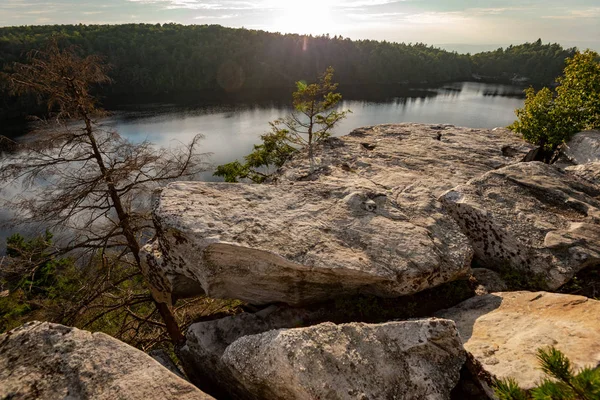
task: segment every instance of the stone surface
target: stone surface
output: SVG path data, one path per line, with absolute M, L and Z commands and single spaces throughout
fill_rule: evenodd
M 149 357 L 150 356 L 166 369 L 175 374 L 186 381 L 187 379 L 178 367 L 174 362 L 165 349 L 156 349 L 148 352 Z
M 322 322 L 326 320 L 325 310 L 321 309 L 313 311 L 279 306 L 270 306 L 256 313 L 245 313 L 210 321 L 199 322 L 191 325 L 186 332 L 186 345 L 179 351 L 179 357 L 191 381 L 203 390 L 219 398 L 237 397 L 243 397 L 243 391 L 236 380 L 232 378 L 230 370 L 221 360 L 226 348 L 241 337 L 263 333 L 270 330 L 286 328 L 296 328 Z
M 588 181 L 596 185 L 600 185 L 600 161 L 595 162 L 579 165 L 566 167 L 564 170 L 580 178 Z
M 600 366 L 600 302 L 585 297 L 542 292 L 508 292 L 490 294 L 472 298 L 451 309 L 439 312 L 437 316 L 455 321 L 466 350 L 471 353 L 487 372 L 499 378 L 513 377 L 525 390 L 534 387 L 543 376 L 536 358 L 537 348 L 554 346 L 563 352 L 572 362 L 575 369 Z
M 229 366 L 234 376 L 256 400 L 367 399 L 449 399 L 451 390 L 456 386 L 465 357 L 454 323 L 446 320 L 430 319 L 372 325 L 357 323 L 338 325 L 326 323 L 306 328 L 270 331 L 262 334 L 242 337 L 227 348 L 223 356 L 223 362 Z
M 564 146 L 563 154 L 573 162 L 577 164 L 582 164 L 600 161 L 600 131 L 596 130 L 591 130 L 578 133 Z
M 189 400 L 208 400 L 213 398 L 203 393 L 197 388 L 170 372 L 149 356 L 138 350 L 102 333 L 92 333 L 51 323 L 32 322 L 0 336 L 0 399 L 39 399 L 43 400 L 66 399 L 95 399 L 162 400 L 166 399 Z
M 292 160 L 281 171 L 276 184 L 260 185 L 204 183 L 175 183 L 168 186 L 157 200 L 154 213 L 159 232 L 157 240 L 145 248 L 142 254 L 158 297 L 167 301 L 171 293 L 177 293 L 176 277 L 184 275 L 189 280 L 199 282 L 206 294 L 213 297 L 236 298 L 255 304 L 282 302 L 297 305 L 323 301 L 337 296 L 358 293 L 389 297 L 415 293 L 458 278 L 468 272 L 472 254 L 467 240 L 454 221 L 445 214 L 436 200 L 440 193 L 483 173 L 518 161 L 532 148 L 506 130 L 493 131 L 430 125 L 402 124 L 359 129 L 344 137 L 331 139 L 316 148 L 317 172 L 308 176 L 308 161 L 301 156 Z
M 475 290 L 476 294 L 481 295 L 490 293 L 495 292 L 505 291 L 508 287 L 504 281 L 497 272 L 488 269 L 482 268 L 473 268 L 472 273 L 477 282 L 477 286 Z
M 475 258 L 478 264 L 494 270 L 512 270 L 528 272 L 540 285 L 554 290 L 567 282 L 581 269 L 600 263 L 600 187 L 592 182 L 581 178 L 577 175 L 539 162 L 516 164 L 490 172 L 450 191 L 439 197 L 442 204 L 460 225 L 475 251 Z

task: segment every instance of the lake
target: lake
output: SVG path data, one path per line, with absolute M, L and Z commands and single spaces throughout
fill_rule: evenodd
M 167 147 L 174 141 L 187 142 L 201 132 L 205 137 L 201 144 L 201 151 L 212 153 L 210 161 L 216 165 L 223 164 L 241 158 L 252 150 L 252 145 L 260 141 L 260 135 L 268 131 L 268 122 L 284 116 L 291 111 L 290 106 L 280 102 L 263 102 L 251 104 L 230 104 L 194 106 L 160 105 L 138 107 L 137 111 L 120 111 L 101 123 L 135 142 L 146 140 Z M 423 123 L 443 123 L 476 128 L 491 128 L 509 125 L 515 118 L 514 110 L 523 106 L 523 88 L 515 86 L 469 82 L 460 82 L 427 89 L 402 90 L 395 96 L 388 91 L 383 98 L 371 100 L 344 100 L 340 109 L 349 109 L 353 112 L 335 128 L 334 135 L 344 135 L 359 127 L 388 123 L 414 122 Z M 203 175 L 202 179 L 212 180 L 211 173 Z
M 167 147 L 176 142 L 188 142 L 198 133 L 204 134 L 205 138 L 201 143 L 201 151 L 213 153 L 210 160 L 215 166 L 241 158 L 252 150 L 252 145 L 260 141 L 260 135 L 268 131 L 268 123 L 289 113 L 291 109 L 287 101 L 253 101 L 244 102 L 234 101 L 208 105 L 182 105 L 158 103 L 153 105 L 136 103 L 124 104 L 119 107 L 110 106 L 115 111 L 112 116 L 100 122 L 104 127 L 116 130 L 134 142 L 146 140 Z M 359 127 L 379 124 L 408 122 L 429 123 L 443 123 L 476 128 L 491 128 L 508 125 L 515 119 L 514 110 L 523 106 L 523 88 L 514 86 L 465 82 L 449 84 L 437 88 L 415 89 L 387 87 L 371 87 L 369 92 L 340 90 L 349 100 L 344 101 L 341 108 L 353 111 L 334 131 L 334 135 L 344 135 Z M 14 230 L 0 228 L 0 254 L 4 246 L 5 237 Z M 0 211 L 0 224 L 13 215 L 10 210 L 4 209 Z M 205 172 L 198 179 L 210 181 L 219 179 L 212 176 L 212 172 Z M 15 196 L 19 189 L 13 188 Z M 354 100 L 360 98 L 369 100 Z

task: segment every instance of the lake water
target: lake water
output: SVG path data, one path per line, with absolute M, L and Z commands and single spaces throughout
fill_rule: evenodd
M 131 112 L 119 112 L 102 122 L 136 143 L 145 140 L 168 147 L 173 141 L 188 142 L 198 133 L 202 133 L 205 137 L 201 144 L 201 151 L 212 153 L 210 161 L 216 165 L 223 164 L 241 158 L 252 150 L 252 145 L 260 141 L 260 135 L 268 131 L 268 122 L 284 116 L 291 111 L 288 105 L 273 102 L 248 105 L 243 104 L 189 107 L 158 105 L 146 110 Z M 515 119 L 514 110 L 523 106 L 523 89 L 515 86 L 466 82 L 445 85 L 439 88 L 402 91 L 397 97 L 387 94 L 386 98 L 375 101 L 346 100 L 341 105 L 341 109 L 349 109 L 353 112 L 335 128 L 334 135 L 344 135 L 359 127 L 379 124 L 408 122 L 429 123 L 443 123 L 476 128 L 491 128 L 508 125 Z M 204 174 L 203 179 L 211 180 L 211 174 Z
M 116 111 L 112 117 L 101 121 L 102 125 L 117 131 L 134 142 L 146 140 L 168 148 L 174 142 L 188 142 L 198 133 L 204 134 L 205 138 L 201 143 L 201 151 L 213 153 L 210 160 L 215 166 L 241 158 L 252 150 L 252 145 L 260 141 L 260 135 L 269 130 L 268 122 L 287 115 L 291 110 L 287 102 L 267 102 L 263 102 L 194 106 L 159 104 L 151 105 L 132 105 L 115 108 L 128 111 Z M 346 100 L 341 105 L 341 109 L 349 109 L 353 112 L 335 128 L 334 135 L 344 135 L 359 127 L 379 124 L 408 122 L 429 123 L 443 123 L 478 128 L 490 128 L 509 125 L 514 119 L 514 110 L 523 106 L 523 89 L 515 86 L 475 83 L 468 82 L 451 84 L 432 89 L 382 88 L 371 88 L 369 93 L 346 93 L 347 98 L 368 98 L 369 100 Z M 3 249 L 6 236 L 15 230 L 0 228 L 0 254 Z M 9 210 L 3 208 L 0 212 L 0 224 L 14 214 Z M 198 178 L 205 180 L 216 180 L 209 171 Z M 11 197 L 10 193 L 5 191 L 4 195 Z

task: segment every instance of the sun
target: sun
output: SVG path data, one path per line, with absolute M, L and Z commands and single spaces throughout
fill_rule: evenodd
M 278 10 L 277 17 L 274 22 L 274 26 L 277 31 L 288 33 L 313 34 L 316 35 L 324 34 L 332 31 L 333 25 L 333 16 L 334 0 L 289 0 L 287 1 L 279 1 L 276 6 Z

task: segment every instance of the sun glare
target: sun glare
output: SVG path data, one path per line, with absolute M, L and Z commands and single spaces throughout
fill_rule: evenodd
M 291 1 L 279 2 L 276 7 L 281 10 L 278 18 L 274 23 L 276 29 L 281 32 L 315 34 L 321 34 L 333 31 L 333 22 L 332 18 L 333 0 L 293 0 Z

